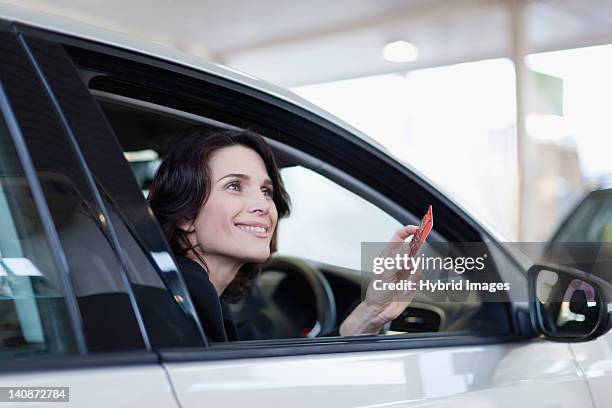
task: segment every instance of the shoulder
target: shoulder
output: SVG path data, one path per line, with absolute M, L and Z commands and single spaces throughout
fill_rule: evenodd
M 182 273 L 201 273 L 205 275 L 208 280 L 208 273 L 205 268 L 203 268 L 200 264 L 193 260 L 181 255 L 175 255 L 176 262 Z
M 221 305 L 217 292 L 209 278 L 208 272 L 198 263 L 184 256 L 175 255 L 176 262 L 187 288 L 199 318 L 206 329 L 206 333 L 212 341 L 227 341 L 227 338 L 224 326 Z
M 206 298 L 210 300 L 214 299 L 214 300 L 218 301 L 218 295 L 209 277 L 208 271 L 195 261 L 183 256 L 176 256 L 177 265 L 188 288 L 191 293 L 192 297 Z

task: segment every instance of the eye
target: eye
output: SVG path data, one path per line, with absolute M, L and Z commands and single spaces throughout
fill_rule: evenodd
M 269 197 L 273 197 L 273 189 L 272 189 L 268 187 L 265 187 L 261 189 L 264 194 L 264 196 Z
M 225 188 L 232 191 L 241 191 L 241 188 L 240 183 L 235 181 L 228 184 Z

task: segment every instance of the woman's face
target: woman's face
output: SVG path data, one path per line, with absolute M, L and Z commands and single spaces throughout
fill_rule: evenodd
M 253 150 L 241 145 L 218 149 L 211 157 L 209 163 L 211 191 L 207 200 L 201 208 L 191 228 L 195 233 L 190 235 L 191 240 L 195 240 L 204 255 L 228 257 L 244 263 L 251 262 L 264 262 L 270 255 L 270 242 L 277 223 L 278 216 L 276 207 L 272 198 L 273 186 L 266 169 L 263 159 Z

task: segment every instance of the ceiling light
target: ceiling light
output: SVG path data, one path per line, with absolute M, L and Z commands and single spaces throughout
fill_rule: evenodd
M 417 47 L 413 44 L 406 41 L 401 40 L 388 43 L 383 47 L 382 52 L 384 58 L 389 61 L 394 62 L 409 62 L 414 61 L 418 59 L 418 51 Z

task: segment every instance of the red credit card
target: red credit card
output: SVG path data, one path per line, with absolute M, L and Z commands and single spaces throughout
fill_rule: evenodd
M 428 209 L 421 222 L 417 231 L 414 235 L 409 245 L 409 256 L 414 257 L 426 239 L 433 226 L 433 221 L 432 206 L 430 205 Z

